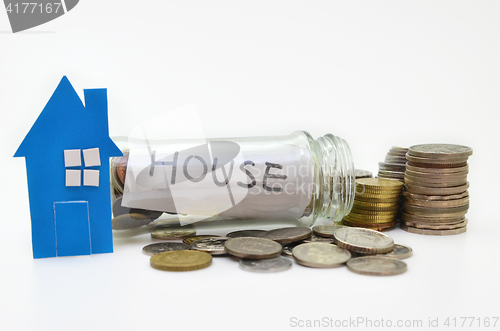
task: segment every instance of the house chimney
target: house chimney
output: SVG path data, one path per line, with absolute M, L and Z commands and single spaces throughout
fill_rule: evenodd
M 89 117 L 93 119 L 93 126 L 97 129 L 96 133 L 103 135 L 109 135 L 108 120 L 107 89 L 84 89 L 85 104 L 86 112 Z

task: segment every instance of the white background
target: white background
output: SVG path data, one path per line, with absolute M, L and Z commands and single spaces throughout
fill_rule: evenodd
M 500 1 L 110 1 L 82 0 L 73 10 L 58 19 L 22 33 L 12 34 L 5 11 L 0 10 L 0 120 L 2 225 L 0 233 L 0 326 L 1 330 L 172 330 L 213 329 L 276 330 L 295 329 L 290 318 L 348 320 L 359 316 L 378 321 L 422 320 L 425 330 L 429 320 L 438 318 L 441 327 L 446 318 L 474 317 L 500 316 L 498 186 L 498 114 L 500 103 Z M 321 270 L 295 266 L 286 273 L 256 274 L 242 271 L 232 259 L 216 258 L 206 270 L 182 273 L 162 272 L 149 267 L 149 258 L 141 253 L 141 247 L 152 240 L 147 235 L 115 241 L 115 254 L 32 260 L 30 219 L 24 160 L 11 157 L 63 76 L 67 75 L 76 89 L 108 87 L 110 136 L 127 135 L 138 122 L 167 110 L 190 104 L 197 105 L 207 137 L 220 137 L 288 134 L 296 130 L 308 130 L 315 138 L 329 132 L 346 139 L 352 150 L 356 167 L 374 172 L 390 147 L 439 142 L 468 145 L 474 149 L 469 174 L 471 202 L 468 231 L 458 236 L 438 237 L 411 234 L 398 229 L 388 232 L 396 241 L 414 248 L 405 274 L 388 278 L 357 275 L 344 268 Z

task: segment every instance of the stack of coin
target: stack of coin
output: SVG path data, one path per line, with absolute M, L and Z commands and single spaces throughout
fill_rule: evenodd
M 406 161 L 406 154 L 408 150 L 407 148 L 396 147 L 392 147 L 385 157 L 385 162 L 379 162 L 379 167 L 378 178 L 394 179 L 403 182 L 404 180 L 405 169 Z
M 392 228 L 396 225 L 400 202 L 401 191 L 403 187 L 403 183 L 398 181 L 380 178 L 364 178 L 356 180 L 356 191 L 352 209 L 350 213 L 344 217 L 342 224 L 350 226 L 368 228 L 380 231 Z
M 469 208 L 468 181 L 467 183 L 468 166 L 467 161 L 472 152 L 470 147 L 446 144 L 425 144 L 410 147 L 406 156 L 407 164 L 404 180 L 405 184 L 403 194 L 404 198 L 401 228 L 409 232 L 432 235 L 446 235 L 462 233 L 466 231 L 467 220 L 465 216 Z

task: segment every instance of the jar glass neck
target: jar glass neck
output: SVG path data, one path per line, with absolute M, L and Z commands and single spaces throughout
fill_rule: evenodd
M 328 134 L 315 140 L 306 132 L 308 138 L 313 156 L 313 161 L 315 165 L 315 172 L 314 176 L 315 186 L 314 198 L 315 202 L 314 211 L 314 217 L 329 219 L 333 221 L 340 221 L 343 217 L 349 213 L 352 207 L 355 193 L 355 180 L 354 167 L 351 152 L 347 142 L 338 137 Z

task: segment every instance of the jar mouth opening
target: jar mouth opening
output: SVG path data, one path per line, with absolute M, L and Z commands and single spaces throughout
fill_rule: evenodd
M 345 215 L 349 213 L 353 205 L 355 190 L 355 177 L 354 168 L 351 151 L 346 141 L 330 134 L 328 134 L 315 140 L 310 139 L 312 149 L 314 152 L 317 166 L 315 168 L 316 195 L 315 216 L 334 221 L 341 221 Z

